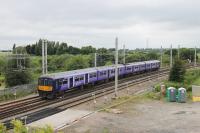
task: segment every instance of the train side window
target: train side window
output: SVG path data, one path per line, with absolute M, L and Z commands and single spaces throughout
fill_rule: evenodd
M 66 79 L 64 79 L 63 82 L 63 84 L 68 84 L 68 80 Z
M 100 76 L 104 75 L 104 73 L 102 72 L 100 72 Z
M 93 77 L 96 77 L 98 75 L 95 73 L 94 72 Z
M 84 77 L 80 77 L 80 80 L 84 80 Z
M 106 75 L 106 71 L 104 71 L 103 75 Z
M 76 82 L 80 80 L 79 79 L 78 77 L 75 77 L 75 80 Z
M 91 73 L 90 76 L 90 78 L 96 77 L 96 73 Z
M 115 74 L 115 70 L 111 70 L 112 75 L 114 72 Z

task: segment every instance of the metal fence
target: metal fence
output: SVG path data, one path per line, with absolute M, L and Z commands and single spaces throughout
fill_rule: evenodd
M 196 96 L 200 97 L 200 86 L 192 85 L 192 96 Z
M 17 95 L 24 94 L 33 93 L 37 91 L 36 87 L 37 89 L 37 84 L 35 83 L 33 84 L 29 84 L 21 85 L 13 87 L 2 89 L 4 90 L 0 90 L 0 96 L 7 95 Z
M 198 101 L 199 103 L 200 99 L 200 86 L 198 86 L 192 85 L 192 98 L 194 102 L 197 102 Z

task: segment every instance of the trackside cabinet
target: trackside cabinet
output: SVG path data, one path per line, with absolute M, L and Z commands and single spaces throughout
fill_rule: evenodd
M 184 88 L 179 88 L 178 91 L 177 101 L 180 103 L 185 103 L 186 101 L 186 89 Z
M 176 88 L 172 87 L 168 87 L 170 88 L 167 88 L 167 100 L 170 102 L 176 102 L 176 91 L 177 93 Z

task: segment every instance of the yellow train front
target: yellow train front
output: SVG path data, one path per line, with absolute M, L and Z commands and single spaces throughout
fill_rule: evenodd
M 46 99 L 51 99 L 55 97 L 55 94 L 54 83 L 53 79 L 42 77 L 38 79 L 38 89 L 37 87 L 39 95 L 39 96 L 43 98 L 44 99 L 48 98 Z

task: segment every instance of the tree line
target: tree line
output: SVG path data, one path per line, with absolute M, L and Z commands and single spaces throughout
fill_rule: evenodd
M 97 49 L 93 47 L 89 45 L 90 46 L 87 46 L 80 48 L 72 46 L 70 46 L 66 43 L 64 42 L 48 41 L 47 42 L 47 49 L 48 55 L 53 55 L 70 54 L 76 55 L 79 54 L 86 54 L 95 53 L 97 51 L 101 51 L 106 49 L 103 48 L 96 50 Z M 38 39 L 40 40 L 34 44 L 29 45 L 25 46 L 25 48 L 28 54 L 32 55 L 41 56 L 42 54 L 42 39 Z M 15 49 L 16 45 L 14 43 L 13 49 Z

